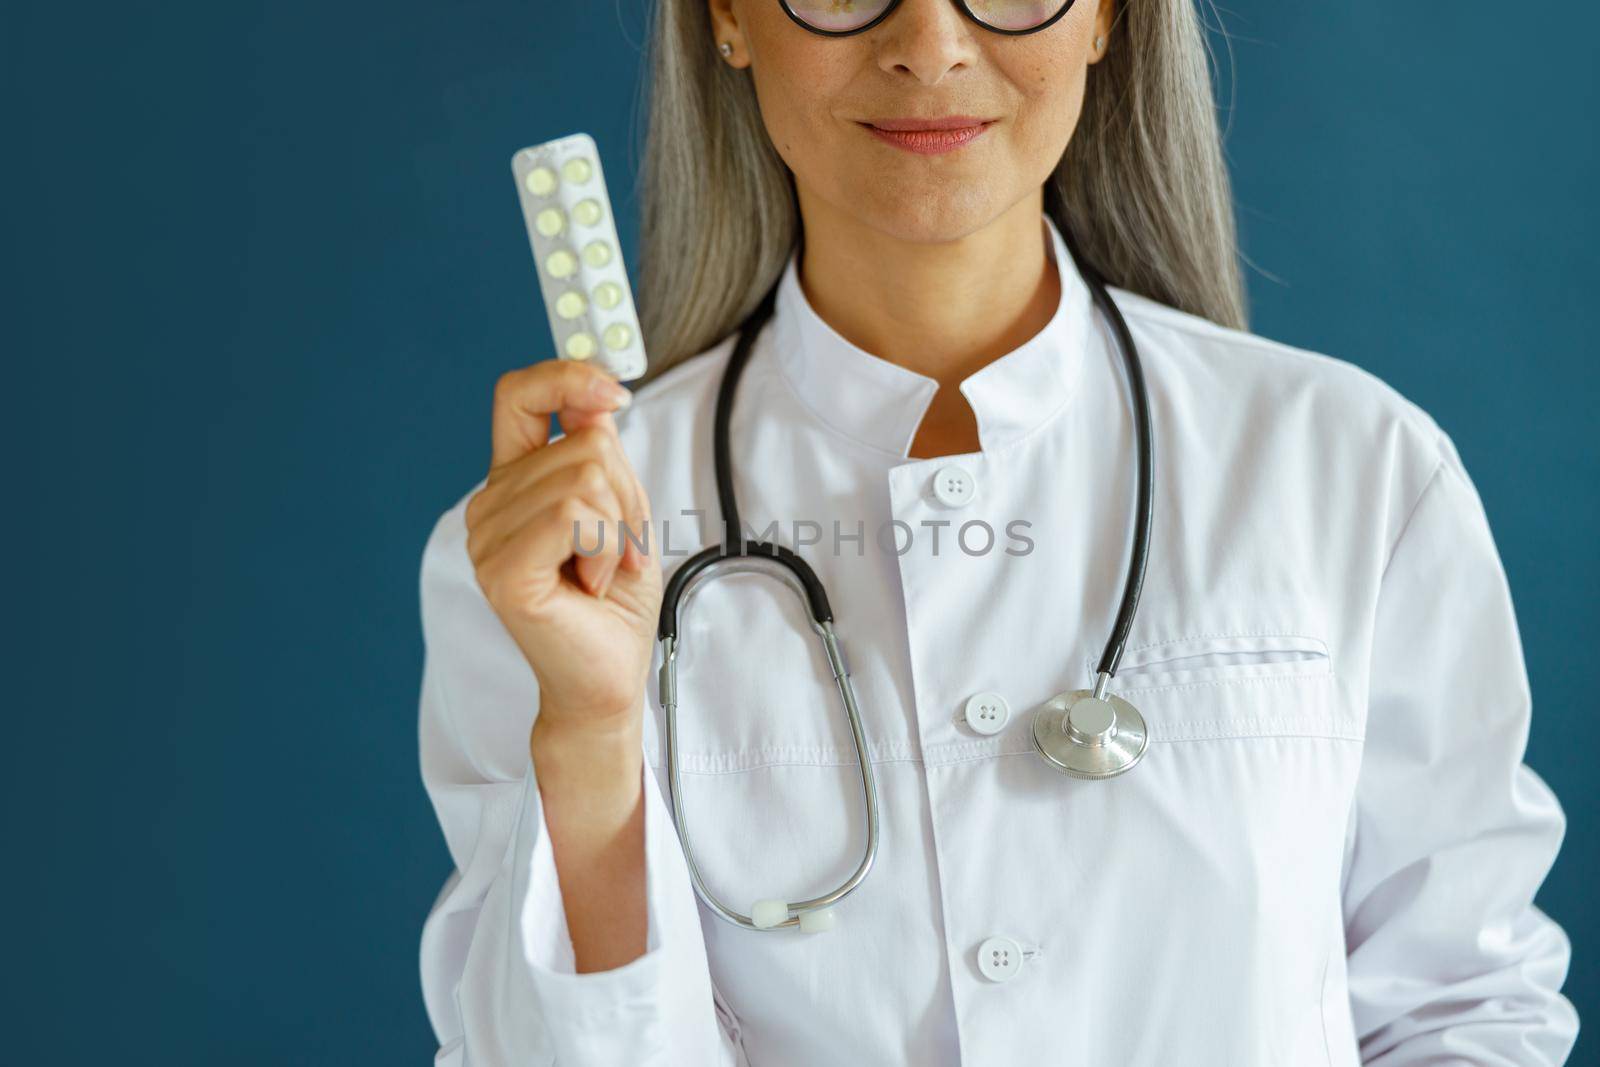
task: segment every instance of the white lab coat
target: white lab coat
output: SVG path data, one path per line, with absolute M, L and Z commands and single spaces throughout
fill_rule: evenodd
M 1048 243 L 1064 275 L 1061 306 L 1044 331 L 960 383 L 978 419 L 981 452 L 922 460 L 906 456 L 936 381 L 851 346 L 809 308 L 792 258 L 740 386 L 731 432 L 743 519 L 801 552 L 826 584 L 858 695 L 881 798 L 882 839 L 875 867 L 826 933 L 745 932 L 697 901 L 671 819 L 654 671 L 643 704 L 650 948 L 614 971 L 578 975 L 526 740 L 539 700 L 532 673 L 479 591 L 465 547 L 464 496 L 439 519 L 423 555 L 421 594 L 426 647 L 419 726 L 423 777 L 456 865 L 422 931 L 422 984 L 442 1064 L 1075 1065 L 1082 1067 L 1346 1067 L 1353 1064 L 1561 1064 L 1575 1041 L 1577 1014 L 1561 993 L 1571 949 L 1563 930 L 1530 902 L 1564 839 L 1565 815 L 1546 784 L 1523 763 L 1531 696 L 1507 581 L 1479 498 L 1448 435 L 1421 409 L 1357 365 L 1236 332 L 1113 287 L 1140 350 L 1154 422 L 1154 524 L 1142 598 L 1113 689 L 1141 708 L 1153 737 L 1142 763 L 1111 781 L 1074 780 L 1046 765 L 1030 747 L 1031 709 L 1061 691 L 1088 687 L 1114 620 L 1129 558 L 1135 486 L 1132 408 L 1113 337 L 1047 216 Z M 685 613 L 679 675 L 682 766 L 698 861 L 711 888 L 741 912 L 759 898 L 803 899 L 834 888 L 859 862 L 865 834 L 854 747 L 819 646 L 791 589 L 764 575 L 731 575 L 702 588 Z M 667 574 L 720 529 L 710 448 L 714 397 L 734 336 L 644 386 L 619 420 L 623 444 L 650 495 Z M 951 467 L 972 483 L 965 503 L 943 503 L 932 486 Z M 984 734 L 963 713 L 983 694 L 1004 725 Z M 979 968 L 980 948 L 1006 965 L 996 981 Z

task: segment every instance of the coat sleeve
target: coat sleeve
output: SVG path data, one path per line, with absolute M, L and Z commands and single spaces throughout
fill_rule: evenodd
M 1563 1064 L 1575 1042 L 1579 1018 L 1560 991 L 1569 967 L 1571 944 L 1562 929 L 1532 902 L 1562 844 L 1567 820 L 1547 784 L 1523 762 L 1530 725 L 1531 695 L 1509 588 L 1481 500 L 1449 437 L 1440 432 L 1436 465 L 1399 535 L 1380 585 L 1373 636 L 1366 746 L 1357 789 L 1354 836 L 1343 895 L 1351 1009 L 1364 1063 L 1384 1067 L 1443 1063 L 1527 1067 Z
M 644 763 L 648 930 L 645 954 L 612 970 L 578 974 L 528 742 L 539 699 L 534 675 L 480 591 L 465 546 L 464 506 L 471 493 L 439 520 L 423 553 L 420 592 L 425 651 L 419 713 L 420 771 L 454 864 L 423 926 L 420 956 L 422 992 L 439 1047 L 436 1063 L 456 1067 L 561 1064 L 744 1065 L 736 1020 L 711 983 L 697 906 L 683 854 L 649 760 Z

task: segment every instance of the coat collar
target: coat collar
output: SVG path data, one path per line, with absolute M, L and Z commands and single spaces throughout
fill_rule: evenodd
M 844 338 L 816 313 L 799 283 L 799 247 L 791 254 L 776 293 L 773 318 L 779 369 L 810 412 L 834 431 L 893 456 L 907 457 L 916 431 L 938 387 L 938 380 L 867 352 Z M 1052 258 L 1061 276 L 1061 299 L 1045 328 L 1017 348 L 993 360 L 959 383 L 959 388 L 976 415 L 981 449 L 995 451 L 1039 427 L 1065 406 L 1078 380 L 1088 340 L 1092 300 L 1087 283 L 1079 274 L 1053 218 L 1042 213 Z

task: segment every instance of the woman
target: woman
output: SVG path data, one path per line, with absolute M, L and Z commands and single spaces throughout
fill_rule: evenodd
M 456 864 L 423 932 L 422 979 L 443 1063 L 1299 1065 L 1563 1062 L 1576 1036 L 1576 1013 L 1559 993 L 1570 955 L 1564 932 L 1531 903 L 1565 834 L 1562 808 L 1522 759 L 1531 704 L 1512 604 L 1481 503 L 1449 437 L 1425 412 L 1355 365 L 1248 335 L 1201 30 L 1186 0 L 1035 2 L 991 0 L 660 0 L 647 160 L 641 298 L 654 372 L 633 397 L 586 364 L 544 362 L 503 376 L 495 393 L 491 471 L 438 522 L 423 559 L 422 771 Z M 882 816 L 874 867 L 817 932 L 740 927 L 699 903 L 668 803 L 655 634 L 665 574 L 723 533 L 710 447 L 717 392 L 748 314 L 773 297 L 739 382 L 729 431 L 740 515 L 752 533 L 797 551 L 825 583 L 848 661 Z M 806 900 L 845 882 L 866 850 L 866 815 L 853 738 L 799 599 L 764 574 L 711 582 L 680 615 L 677 696 L 685 810 L 705 887 L 742 913 L 761 899 Z M 1103 274 L 1138 347 L 1153 427 L 1153 526 L 1139 607 L 1110 690 L 1143 712 L 1149 748 L 1130 772 L 1099 782 L 1061 774 L 1032 751 L 1032 709 L 1092 682 L 1127 579 L 1138 467 L 1130 378 L 1067 239 Z M 954 117 L 955 133 L 891 133 Z

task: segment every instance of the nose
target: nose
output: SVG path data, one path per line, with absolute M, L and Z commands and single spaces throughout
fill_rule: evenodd
M 936 85 L 950 69 L 969 66 L 977 53 L 976 26 L 967 19 L 953 0 L 901 0 L 896 10 L 868 33 L 880 67 L 889 73 L 908 72 L 925 85 Z

